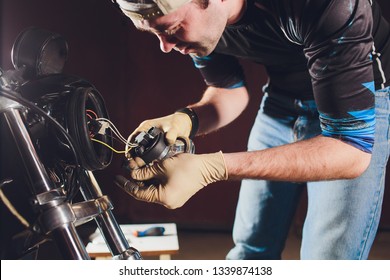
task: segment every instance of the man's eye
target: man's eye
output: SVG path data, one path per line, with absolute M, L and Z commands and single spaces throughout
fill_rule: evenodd
M 180 29 L 180 26 L 177 26 L 173 28 L 168 30 L 164 30 L 164 31 L 163 33 L 168 36 L 172 36 L 176 34 L 175 33 Z

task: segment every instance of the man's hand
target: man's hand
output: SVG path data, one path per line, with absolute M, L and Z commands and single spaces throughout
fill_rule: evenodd
M 137 187 L 126 190 L 137 199 L 149 202 L 153 202 L 161 204 L 170 209 L 174 209 L 180 207 L 199 190 L 211 183 L 223 180 L 227 180 L 228 176 L 224 158 L 222 152 L 217 153 L 196 155 L 184 153 L 153 164 L 153 165 L 133 170 L 132 169 L 131 176 L 134 180 L 141 181 L 153 181 L 151 185 L 145 186 L 144 182 L 140 182 Z
M 141 123 L 138 128 L 137 127 L 129 137 L 132 141 L 135 139 L 136 135 L 143 131 L 148 131 L 152 127 L 156 127 L 164 131 L 165 135 L 165 138 L 170 145 L 174 144 L 177 138 L 180 137 L 184 138 L 188 138 L 190 134 L 192 126 L 192 123 L 190 118 L 187 114 L 179 112 L 175 112 L 175 113 L 164 117 L 148 120 Z

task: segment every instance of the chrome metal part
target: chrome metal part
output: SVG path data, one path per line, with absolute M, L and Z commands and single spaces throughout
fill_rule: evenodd
M 89 200 L 77 203 L 72 204 L 72 209 L 76 218 L 75 225 L 77 226 L 85 223 L 91 220 L 97 216 L 102 214 L 104 212 L 113 209 L 113 207 L 110 200 L 109 200 L 107 196 L 103 196 L 93 200 Z
M 57 188 L 43 193 L 37 194 L 35 198 L 34 197 L 35 204 L 34 202 L 35 205 L 44 206 L 48 206 L 53 207 L 60 204 L 65 201 L 66 197 L 65 191 L 61 188 Z
M 142 258 L 139 252 L 134 248 L 131 247 L 124 252 L 118 255 L 113 257 L 114 260 L 142 260 Z
M 62 204 L 48 209 L 42 213 L 39 217 L 39 224 L 41 228 L 45 233 L 49 233 L 58 228 L 66 224 L 73 223 L 77 220 L 72 209 L 72 206 L 68 203 L 64 203 Z
M 68 223 L 61 226 L 55 229 L 51 234 L 54 238 L 59 249 L 65 259 L 76 260 L 89 260 L 90 257 L 85 247 L 76 230 L 74 225 L 72 223 Z
M 131 257 L 135 259 L 142 259 L 139 252 L 135 249 L 130 247 L 126 238 L 123 233 L 112 212 L 113 207 L 111 207 L 104 211 L 99 215 L 94 218 L 110 251 L 113 256 L 122 256 L 124 260 L 126 256 L 127 257 Z M 91 186 L 81 186 L 81 191 L 83 195 L 86 200 L 97 199 L 102 196 L 101 189 L 94 176 L 93 172 L 89 171 L 87 173 L 90 178 Z
M 23 106 L 18 103 L 2 96 L 0 94 L 0 113 L 6 110 L 9 110 L 9 108 L 19 108 Z
M 34 146 L 29 135 L 18 110 L 14 108 L 10 108 L 10 109 L 4 112 L 5 119 L 7 123 L 11 133 L 14 139 L 24 164 L 26 168 L 26 172 L 28 175 L 29 180 L 33 189 L 32 190 L 34 194 L 39 194 L 47 192 L 53 189 L 53 183 L 51 182 L 47 173 L 37 154 Z

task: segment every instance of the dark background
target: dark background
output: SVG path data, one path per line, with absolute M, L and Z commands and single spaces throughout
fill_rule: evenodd
M 152 35 L 136 31 L 132 24 L 115 10 L 109 0 L 0 0 L 0 67 L 5 70 L 12 68 L 10 54 L 14 40 L 21 31 L 31 26 L 47 29 L 61 34 L 67 39 L 69 46 L 69 56 L 64 72 L 82 77 L 93 83 L 104 97 L 111 119 L 126 137 L 145 119 L 159 117 L 172 113 L 177 109 L 199 100 L 205 88 L 202 78 L 193 66 L 190 58 L 177 53 L 165 54 L 160 51 L 158 40 Z M 202 229 L 231 230 L 239 188 L 239 182 L 220 182 L 212 185 L 197 194 L 182 208 L 175 210 L 168 210 L 161 206 L 137 201 L 125 193 L 113 184 L 113 179 L 116 174 L 125 174 L 121 167 L 122 155 L 115 155 L 112 163 L 107 169 L 95 173 L 103 190 L 112 200 L 115 207 L 114 213 L 122 223 L 165 222 L 176 222 L 181 228 Z M 249 132 L 261 99 L 261 88 L 266 80 L 265 72 L 261 66 L 243 62 L 247 75 L 251 99 L 248 109 L 232 124 L 211 135 L 195 139 L 197 154 L 217 151 L 232 152 L 245 150 Z M 384 229 L 390 229 L 390 193 L 389 188 L 390 180 L 388 176 L 384 207 L 380 227 Z M 300 226 L 304 218 L 305 206 L 305 196 L 294 224 Z M 380 0 L 381 7 L 389 19 L 390 3 L 386 0 Z M 124 148 L 117 145 L 117 149 Z

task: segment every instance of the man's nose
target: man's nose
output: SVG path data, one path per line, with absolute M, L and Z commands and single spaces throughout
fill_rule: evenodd
M 170 36 L 158 35 L 157 36 L 160 42 L 160 50 L 161 48 L 162 52 L 167 53 L 171 52 L 174 47 L 176 46 L 177 42 L 177 41 L 174 37 Z

